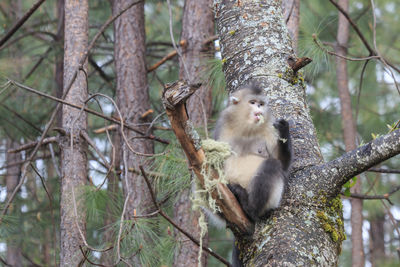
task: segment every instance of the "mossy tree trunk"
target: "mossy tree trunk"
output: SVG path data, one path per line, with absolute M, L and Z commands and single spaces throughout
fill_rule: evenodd
M 300 73 L 294 73 L 288 62 L 296 59 L 281 11 L 281 1 L 270 0 L 264 1 L 221 1 L 214 1 L 215 13 L 222 51 L 222 59 L 229 92 L 233 91 L 241 85 L 254 81 L 260 84 L 269 98 L 269 107 L 276 118 L 283 118 L 289 121 L 294 149 L 294 159 L 288 185 L 280 208 L 276 210 L 268 220 L 258 223 L 253 236 L 237 235 L 238 244 L 241 252 L 240 256 L 246 266 L 336 266 L 341 249 L 341 243 L 344 238 L 341 203 L 337 196 L 346 181 L 374 165 L 400 153 L 400 129 L 377 139 L 330 162 L 324 163 L 316 137 L 316 133 L 305 98 L 305 86 Z

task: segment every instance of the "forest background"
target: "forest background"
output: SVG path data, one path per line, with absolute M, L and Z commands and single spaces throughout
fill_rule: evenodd
M 6 266 L 69 266 L 79 264 L 166 266 L 198 264 L 198 246 L 180 231 L 184 228 L 195 239 L 199 241 L 198 212 L 191 209 L 190 192 L 193 183 L 184 154 L 173 133 L 161 101 L 164 85 L 180 79 L 202 84 L 197 94 L 190 99 L 186 108 L 202 139 L 210 135 L 219 112 L 224 107 L 226 96 L 222 59 L 214 26 L 213 1 L 90 1 L 88 6 L 82 1 L 39 1 L 5 0 L 0 3 L 0 186 L 1 215 L 0 224 L 0 261 Z M 285 1 L 286 19 L 298 57 L 308 57 L 314 61 L 302 69 L 308 103 L 324 159 L 328 161 L 397 127 L 399 119 L 400 91 L 396 82 L 399 78 L 400 50 L 398 35 L 400 3 L 392 0 L 368 1 L 349 1 L 346 11 L 357 27 L 344 24 L 333 1 L 302 0 L 298 1 Z M 397 266 L 400 254 L 399 160 L 397 156 L 352 179 L 342 190 L 344 226 L 347 238 L 343 243 L 339 266 Z M 207 266 L 219 266 L 225 263 L 218 256 L 229 261 L 233 238 L 230 231 L 211 228 L 202 242 L 218 255 L 211 255 L 203 249 L 202 263 Z M 65 101 L 76 104 L 75 108 L 67 105 L 55 110 L 65 92 L 75 92 L 75 96 L 66 96 Z M 347 63 L 345 79 L 340 72 L 340 54 Z M 360 36 L 364 37 L 376 54 L 371 53 Z M 347 85 L 347 92 L 338 90 L 344 80 Z M 348 39 L 341 37 L 347 26 L 349 33 Z M 350 143 L 343 137 L 351 131 Z M 62 180 L 64 176 L 74 177 L 70 182 Z M 65 189 L 72 184 L 72 192 Z M 154 206 L 153 195 L 158 204 Z

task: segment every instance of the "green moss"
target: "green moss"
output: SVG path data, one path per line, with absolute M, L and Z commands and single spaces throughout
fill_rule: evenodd
M 320 220 L 323 230 L 329 234 L 330 234 L 331 238 L 334 242 L 338 242 L 340 243 L 347 238 L 344 232 L 344 227 L 342 217 L 342 212 L 343 206 L 340 197 L 338 196 L 334 198 L 329 201 L 323 194 L 319 199 L 319 200 L 324 207 L 327 207 L 322 210 L 317 211 L 316 217 Z
M 229 30 L 229 33 L 231 36 L 235 34 L 236 31 L 235 30 L 231 30 L 230 32 Z

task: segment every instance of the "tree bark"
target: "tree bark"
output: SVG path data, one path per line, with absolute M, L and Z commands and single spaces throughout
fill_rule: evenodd
M 149 118 L 141 119 L 142 115 L 150 108 L 149 99 L 145 53 L 144 3 L 142 2 L 132 7 L 117 19 L 114 24 L 115 44 L 114 49 L 114 53 L 117 81 L 117 102 L 124 120 L 128 123 L 134 124 L 146 122 Z M 133 172 L 129 172 L 122 183 L 125 197 L 129 196 L 126 211 L 126 219 L 133 219 L 134 214 L 141 215 L 151 212 L 155 208 L 143 177 Z M 126 134 L 131 146 L 135 151 L 148 154 L 153 153 L 153 144 L 151 140 L 143 139 L 133 139 L 138 135 L 130 130 Z M 146 159 L 131 152 L 128 148 L 124 140 L 121 139 L 122 151 L 127 153 L 128 168 L 139 169 L 139 165 L 147 166 Z M 132 0 L 113 0 L 113 14 L 117 14 L 122 9 L 132 2 Z M 137 127 L 146 133 L 147 127 Z M 138 258 L 134 259 L 135 265 L 139 265 Z
M 60 48 L 60 53 L 56 52 L 55 57 L 55 72 L 56 94 L 57 98 L 62 98 L 63 92 L 63 72 L 64 56 Z M 64 0 L 58 0 L 57 5 L 57 13 L 58 21 L 57 28 L 56 41 L 59 48 L 63 47 L 64 41 L 63 34 L 64 36 Z M 62 119 L 62 114 L 61 109 L 57 115 L 56 123 L 57 127 L 62 127 L 61 123 Z
M 60 205 L 61 211 L 61 245 L 60 266 L 77 266 L 83 257 L 78 246 L 84 246 L 83 238 L 86 233 L 85 219 L 86 215 L 84 204 L 83 193 L 87 178 L 87 144 L 81 137 L 80 132 L 87 130 L 87 117 L 86 113 L 68 106 L 63 106 L 62 111 L 62 126 L 67 134 L 61 138 L 60 144 L 61 150 L 61 167 L 62 171 L 61 190 L 61 201 Z M 86 78 L 84 71 L 87 73 L 87 63 L 84 64 L 83 71 L 78 69 L 82 55 L 86 52 L 88 44 L 88 0 L 66 0 L 65 3 L 64 70 L 64 94 L 67 93 L 65 100 L 83 106 L 88 96 Z M 68 86 L 76 71 L 78 71 L 76 79 L 67 94 Z
M 356 148 L 356 128 L 352 113 L 351 100 L 348 84 L 347 61 L 341 57 L 336 57 L 336 76 L 341 108 L 343 134 L 346 151 L 350 151 Z M 364 267 L 365 262 L 362 233 L 363 218 L 362 214 L 363 204 L 363 200 L 353 198 L 351 201 L 351 221 L 352 261 L 352 267 Z M 342 56 L 346 56 L 349 36 L 349 24 L 346 18 L 342 14 L 340 11 L 338 21 L 337 41 L 336 48 L 335 46 L 336 53 Z M 361 177 L 358 177 L 356 184 L 351 189 L 352 193 L 361 194 Z M 349 8 L 349 4 L 348 0 L 339 0 L 338 5 L 342 7 L 347 13 Z
M 372 267 L 379 267 L 382 260 L 384 260 L 385 256 L 385 245 L 384 236 L 385 232 L 384 230 L 385 216 L 382 214 L 380 214 L 376 216 L 369 220 L 370 224 L 370 252 L 371 258 L 370 256 Z
M 5 179 L 7 192 L 7 196 L 6 199 L 10 199 L 9 198 L 15 189 L 19 182 L 20 176 L 20 165 L 15 163 L 21 161 L 21 153 L 6 153 L 6 165 L 8 166 L 6 175 Z M 6 260 L 9 265 L 16 267 L 22 267 L 22 259 L 21 242 L 14 240 L 7 240 L 7 249 Z M 8 139 L 6 145 L 6 150 L 14 148 L 19 146 L 18 143 Z M 18 206 L 16 202 L 14 202 L 13 207 L 14 208 L 10 208 L 11 214 L 18 210 Z
M 327 163 L 323 163 L 314 127 L 305 98 L 305 86 L 300 72 L 294 73 L 287 60 L 294 55 L 290 39 L 281 14 L 281 1 L 243 1 L 221 0 L 214 3 L 222 51 L 222 58 L 227 85 L 230 92 L 251 81 L 259 84 L 269 98 L 268 105 L 275 118 L 283 118 L 289 121 L 294 150 L 294 158 L 288 184 L 280 207 L 266 220 L 256 224 L 253 236 L 237 235 L 240 257 L 246 266 L 336 266 L 342 242 L 345 238 L 343 226 L 341 201 L 337 196 L 346 181 L 373 166 L 391 157 L 400 153 L 400 130 L 396 130 L 386 135 L 376 139 Z
M 212 93 L 211 89 L 202 77 L 207 59 L 210 58 L 208 51 L 203 51 L 203 41 L 214 34 L 214 20 L 212 10 L 212 0 L 186 0 L 183 12 L 181 40 L 186 40 L 187 42 L 183 52 L 183 57 L 179 59 L 180 67 L 179 78 L 193 84 L 200 83 L 204 83 L 189 100 L 187 104 L 187 108 L 189 116 L 195 127 L 199 127 L 205 125 L 212 111 Z M 191 233 L 198 239 L 200 238 L 200 228 L 198 224 L 199 217 L 199 213 L 192 210 L 190 196 L 190 190 L 188 189 L 182 192 L 179 199 L 174 205 L 174 216 L 176 221 L 182 228 Z M 191 242 L 185 242 L 180 245 L 175 253 L 174 260 L 174 266 L 195 266 L 198 261 L 199 246 Z M 205 267 L 207 263 L 207 255 L 203 252 L 201 263 Z M 185 240 L 184 236 L 175 230 L 178 240 Z M 208 236 L 203 237 L 203 245 L 208 245 Z

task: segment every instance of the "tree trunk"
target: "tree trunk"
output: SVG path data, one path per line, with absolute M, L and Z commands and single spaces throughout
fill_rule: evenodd
M 300 0 L 285 0 L 287 1 L 282 1 L 282 10 L 283 8 L 284 17 L 290 36 L 292 40 L 292 46 L 294 50 L 294 51 L 297 55 L 298 39 L 299 30 L 300 12 Z
M 63 93 L 63 72 L 64 56 L 60 48 L 60 51 L 58 54 L 56 49 L 55 60 L 55 73 L 56 91 L 55 95 L 59 98 L 61 98 Z M 57 5 L 57 15 L 58 19 L 56 39 L 57 47 L 63 47 L 64 39 L 63 40 L 64 30 L 64 0 L 58 0 Z M 61 109 L 57 115 L 56 123 L 57 127 L 62 127 L 61 123 L 62 119 L 62 114 Z
M 62 114 L 62 126 L 66 133 L 60 142 L 61 152 L 62 179 L 61 182 L 61 201 L 60 205 L 61 211 L 61 245 L 60 266 L 77 266 L 83 257 L 80 251 L 79 247 L 84 245 L 82 238 L 85 237 L 86 231 L 85 219 L 86 215 L 84 204 L 83 193 L 87 178 L 87 144 L 80 135 L 81 131 L 86 131 L 87 127 L 87 117 L 86 113 L 76 109 L 63 105 Z M 86 77 L 84 72 L 78 69 L 78 65 L 82 55 L 86 52 L 88 44 L 88 0 L 65 0 L 64 72 L 64 94 L 66 94 L 70 83 L 76 71 L 78 71 L 77 76 L 66 96 L 66 101 L 80 105 L 83 105 L 88 96 L 87 91 Z M 87 74 L 87 64 L 84 64 L 84 70 Z M 73 137 L 72 141 L 69 139 Z
M 217 26 L 220 36 L 224 69 L 228 87 L 230 92 L 250 81 L 258 82 L 269 98 L 269 106 L 276 118 L 283 118 L 289 121 L 294 147 L 294 160 L 289 184 L 284 196 L 281 207 L 267 220 L 256 225 L 255 233 L 251 236 L 236 236 L 241 253 L 240 257 L 246 266 L 333 266 L 337 264 L 337 258 L 340 250 L 343 230 L 340 224 L 341 212 L 340 205 L 335 205 L 334 212 L 329 209 L 331 205 L 338 203 L 333 198 L 338 192 L 330 192 L 322 190 L 324 181 L 320 181 L 316 176 L 311 176 L 307 169 L 322 163 L 322 158 L 307 104 L 305 100 L 305 89 L 301 77 L 293 73 L 287 61 L 288 57 L 295 58 L 290 38 L 281 15 L 281 2 L 271 0 L 256 4 L 252 1 L 214 1 L 217 21 Z M 316 179 L 321 182 L 321 187 L 315 185 Z M 326 229 L 329 225 L 333 229 Z M 326 225 L 325 231 L 322 226 Z
M 114 53 L 117 81 L 117 102 L 125 122 L 132 124 L 142 123 L 148 121 L 147 117 L 143 119 L 142 115 L 150 108 L 145 53 L 144 3 L 142 2 L 132 7 L 116 20 L 114 24 L 115 44 L 114 49 Z M 139 175 L 130 171 L 122 183 L 125 197 L 129 196 L 126 211 L 126 219 L 133 219 L 134 214 L 141 215 L 146 214 L 154 210 L 154 206 L 144 179 Z M 136 133 L 130 131 L 125 133 L 131 146 L 135 151 L 148 154 L 153 153 L 153 144 L 151 140 L 143 139 L 135 139 Z M 121 139 L 122 151 L 127 154 L 127 158 L 128 168 L 133 168 L 138 170 L 140 165 L 146 166 L 146 159 L 133 153 L 129 150 L 125 140 Z M 113 14 L 115 14 L 132 2 L 132 0 L 113 0 Z M 146 133 L 147 127 L 136 127 Z M 137 256 L 134 260 L 136 266 L 139 264 Z
M 372 267 L 379 267 L 382 260 L 384 260 L 385 256 L 385 245 L 384 236 L 385 232 L 384 229 L 385 217 L 383 214 L 375 216 L 373 218 L 369 220 L 370 222 L 370 256 Z
M 206 81 L 202 77 L 208 59 L 210 59 L 210 54 L 204 51 L 203 44 L 204 40 L 214 34 L 214 20 L 211 7 L 212 5 L 212 0 L 186 0 L 183 11 L 182 30 L 181 40 L 186 40 L 187 44 L 183 52 L 183 57 L 179 58 L 180 68 L 179 78 L 190 83 L 204 83 L 189 100 L 187 104 L 187 109 L 191 120 L 196 127 L 200 127 L 205 125 L 212 111 L 212 92 Z M 179 199 L 174 205 L 174 213 L 175 221 L 184 229 L 189 232 L 198 239 L 200 239 L 200 228 L 198 224 L 199 217 L 199 213 L 192 210 L 190 196 L 190 190 L 188 189 L 182 192 Z M 174 262 L 174 266 L 195 266 L 198 261 L 199 246 L 191 242 L 185 242 L 180 245 L 175 253 Z M 207 254 L 203 251 L 201 263 L 203 267 L 207 265 Z M 178 240 L 187 240 L 184 236 L 175 231 Z M 203 237 L 203 245 L 207 246 L 208 240 L 208 236 Z
M 400 153 L 400 128 L 377 138 L 327 163 L 323 161 L 305 98 L 305 86 L 301 72 L 292 64 L 295 57 L 284 21 L 282 19 L 281 2 L 274 0 L 258 2 L 251 1 L 215 0 L 214 7 L 221 44 L 222 58 L 229 93 L 248 82 L 257 83 L 269 99 L 268 106 L 275 118 L 283 118 L 289 122 L 294 152 L 294 157 L 281 205 L 266 219 L 256 223 L 254 230 L 250 235 L 248 224 L 242 217 L 243 212 L 231 198 L 224 185 L 217 184 L 226 198 L 221 199 L 215 191 L 213 195 L 228 221 L 236 237 L 240 258 L 246 266 L 336 266 L 342 242 L 346 237 L 344 233 L 342 203 L 339 194 L 344 184 L 353 177 L 386 160 Z M 186 85 L 182 82 L 176 82 L 167 89 L 163 99 L 173 129 L 185 152 L 186 157 L 200 180 L 204 179 L 199 170 L 204 160 L 204 150 L 198 147 L 198 141 L 191 137 L 197 135 L 192 131 L 186 132 L 185 128 L 187 116 L 183 101 L 195 88 Z
M 352 113 L 351 100 L 348 86 L 347 61 L 342 58 L 336 57 L 336 69 L 337 83 L 341 107 L 343 134 L 346 151 L 350 151 L 356 148 L 356 128 Z M 351 226 L 352 232 L 351 236 L 352 246 L 352 267 L 363 267 L 365 263 L 362 234 L 363 217 L 362 214 L 363 203 L 362 199 L 357 199 L 353 198 L 351 201 Z M 347 50 L 349 34 L 349 24 L 346 18 L 339 12 L 337 39 L 337 43 L 335 49 L 337 54 L 344 56 L 347 56 Z M 358 177 L 356 184 L 351 190 L 354 193 L 361 194 L 361 177 Z M 338 4 L 348 13 L 348 0 L 339 0 Z
M 6 153 L 6 166 L 10 165 L 12 166 L 8 167 L 5 179 L 7 192 L 7 198 L 8 200 L 15 189 L 19 182 L 20 176 L 20 165 L 14 163 L 21 161 L 21 157 L 20 153 Z M 7 240 L 7 252 L 6 259 L 7 263 L 14 267 L 23 267 L 22 263 L 21 244 L 18 240 Z M 6 150 L 18 147 L 18 143 L 7 139 Z M 10 209 L 11 214 L 15 213 L 19 208 L 15 200 Z M 13 167 L 12 165 L 15 164 Z

